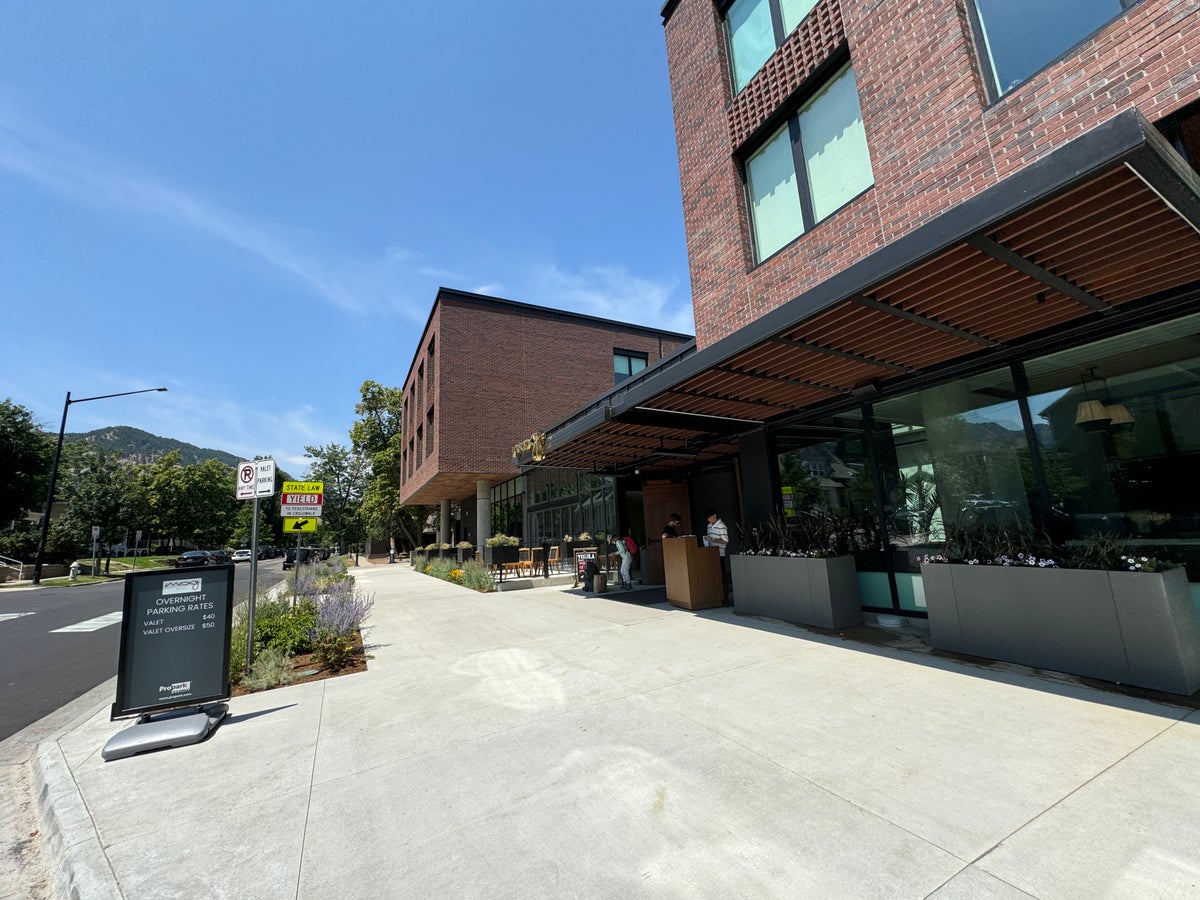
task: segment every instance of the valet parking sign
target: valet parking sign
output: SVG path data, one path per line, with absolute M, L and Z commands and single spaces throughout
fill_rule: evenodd
M 157 570 L 126 574 L 116 699 L 112 708 L 111 719 L 227 699 L 230 695 L 229 657 L 234 591 L 234 565 L 228 564 L 187 571 Z

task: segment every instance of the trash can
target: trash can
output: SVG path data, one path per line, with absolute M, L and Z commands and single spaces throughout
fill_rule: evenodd
M 594 560 L 589 560 L 584 567 L 583 580 L 583 589 L 587 592 L 592 592 L 597 589 L 596 578 L 604 578 Z
M 595 593 L 603 593 L 607 592 L 607 573 L 600 572 L 594 576 Z

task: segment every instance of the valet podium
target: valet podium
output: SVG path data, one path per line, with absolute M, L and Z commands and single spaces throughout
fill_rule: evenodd
M 666 538 L 662 540 L 665 579 L 667 598 L 672 605 L 685 609 L 694 610 L 721 607 L 724 602 L 724 588 L 720 552 L 717 547 L 706 547 L 698 545 L 694 537 Z

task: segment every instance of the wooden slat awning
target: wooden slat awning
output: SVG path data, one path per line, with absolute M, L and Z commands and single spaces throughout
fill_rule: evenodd
M 1002 353 L 1057 329 L 1136 309 L 1141 300 L 1195 287 L 1200 280 L 1200 181 L 1151 125 L 1131 109 L 769 313 L 737 333 L 673 365 L 669 359 L 547 431 L 547 451 L 541 460 L 516 459 L 520 465 L 546 465 L 616 471 L 635 466 L 651 471 L 676 469 L 732 454 L 738 435 L 840 397 L 849 399 L 857 389 L 925 373 L 972 356 Z

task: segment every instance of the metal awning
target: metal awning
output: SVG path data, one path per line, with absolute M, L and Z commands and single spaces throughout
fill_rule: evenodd
M 737 435 L 795 416 L 804 409 L 837 401 L 979 355 L 996 355 L 1058 330 L 1137 309 L 1142 301 L 1200 285 L 1200 178 L 1136 110 L 1129 110 L 932 220 L 717 343 L 629 380 L 547 431 L 541 458 L 518 454 L 516 463 L 612 471 L 633 467 L 665 471 L 727 456 L 736 448 Z

